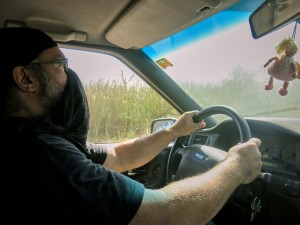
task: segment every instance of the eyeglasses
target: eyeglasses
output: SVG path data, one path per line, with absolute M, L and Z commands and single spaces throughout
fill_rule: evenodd
M 62 59 L 47 61 L 41 62 L 37 60 L 35 60 L 30 64 L 37 64 L 44 65 L 42 64 L 48 65 L 46 64 L 51 64 L 55 65 L 60 68 L 64 68 L 62 69 L 66 72 L 68 72 L 69 69 L 68 64 L 68 59 L 66 58 Z

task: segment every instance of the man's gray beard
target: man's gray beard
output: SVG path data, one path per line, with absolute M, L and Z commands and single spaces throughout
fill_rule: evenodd
M 64 94 L 64 88 L 57 83 L 47 72 L 42 69 L 39 74 L 38 77 L 40 84 L 40 98 L 41 102 L 45 109 L 47 113 L 51 113 L 52 110 L 55 110 L 56 106 L 61 102 Z

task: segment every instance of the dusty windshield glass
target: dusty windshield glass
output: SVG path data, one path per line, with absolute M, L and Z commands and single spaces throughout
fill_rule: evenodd
M 291 76 L 290 62 L 300 62 L 300 55 L 299 51 L 284 62 L 282 67 L 277 68 L 284 80 L 274 78 L 272 86 L 269 82 L 270 77 L 268 69 L 274 62 L 274 57 L 281 57 L 277 51 L 276 46 L 285 39 L 292 39 L 296 45 L 300 46 L 296 23 L 292 23 L 285 27 L 259 39 L 254 39 L 251 34 L 249 19 L 251 12 L 247 11 L 233 11 L 227 10 L 197 24 L 192 27 L 152 45 L 146 47 L 142 50 L 150 57 L 191 96 L 203 107 L 214 105 L 227 105 L 235 108 L 244 116 L 290 117 L 300 118 L 300 80 Z M 294 64 L 296 72 L 300 73 L 300 65 Z M 270 65 L 266 65 L 270 59 Z

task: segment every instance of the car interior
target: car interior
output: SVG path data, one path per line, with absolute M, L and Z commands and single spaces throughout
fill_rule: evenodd
M 47 33 L 58 43 L 60 48 L 112 56 L 123 63 L 162 99 L 178 114 L 159 116 L 147 120 L 149 132 L 156 132 L 170 126 L 176 121 L 176 117 L 184 112 L 194 110 L 199 111 L 194 118 L 195 123 L 205 119 L 207 127 L 188 136 L 178 138 L 171 143 L 157 156 L 144 166 L 125 172 L 125 175 L 143 184 L 146 188 L 157 189 L 177 180 L 207 171 L 225 158 L 227 150 L 238 143 L 242 143 L 253 137 L 259 137 L 263 143 L 260 147 L 263 165 L 261 175 L 252 183 L 238 187 L 224 206 L 212 221 L 217 225 L 229 224 L 280 225 L 300 225 L 300 101 L 297 97 L 299 92 L 300 64 L 295 63 L 294 75 L 296 79 L 289 82 L 289 93 L 273 92 L 277 102 L 294 96 L 290 103 L 282 108 L 269 108 L 267 99 L 261 94 L 257 94 L 252 102 L 252 92 L 246 93 L 246 89 L 240 89 L 235 93 L 244 92 L 246 96 L 241 102 L 248 107 L 242 113 L 234 105 L 228 105 L 227 102 L 234 102 L 232 95 L 227 101 L 224 96 L 221 102 L 213 101 L 209 92 L 204 92 L 201 101 L 195 100 L 193 92 L 187 92 L 179 85 L 174 76 L 167 75 L 167 70 L 174 66 L 165 58 L 152 58 L 153 49 L 163 49 L 162 43 L 175 43 L 180 37 L 175 35 L 198 24 L 203 24 L 223 12 L 247 12 L 247 24 L 253 40 L 261 40 L 289 26 L 293 28 L 292 38 L 300 47 L 300 39 L 296 32 L 296 27 L 300 22 L 300 0 L 124 0 L 92 0 L 88 1 L 74 0 L 0 0 L 0 27 L 30 27 L 39 29 Z M 197 80 L 201 83 L 201 70 L 199 70 Z M 218 119 L 214 115 L 223 115 L 225 119 Z M 228 41 L 223 38 L 222 43 L 226 46 Z M 211 84 L 214 94 L 218 90 Z M 262 102 L 266 108 L 256 105 Z M 124 83 L 130 80 L 122 77 Z M 295 61 L 300 61 L 297 53 Z M 132 107 L 128 112 L 134 114 Z M 211 56 L 206 54 L 207 60 Z M 264 82 L 269 79 L 265 76 Z M 79 61 L 77 66 L 82 66 Z M 242 36 L 239 41 L 243 42 Z

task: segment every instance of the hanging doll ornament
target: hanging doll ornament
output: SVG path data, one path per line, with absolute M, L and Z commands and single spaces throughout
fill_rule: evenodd
M 287 95 L 288 91 L 287 89 L 290 81 L 291 81 L 297 78 L 300 79 L 300 64 L 293 59 L 298 50 L 294 40 L 296 31 L 297 21 L 294 30 L 293 37 L 285 38 L 276 46 L 276 50 L 278 55 L 268 60 L 268 62 L 263 67 L 267 68 L 268 75 L 270 75 L 269 82 L 265 86 L 265 90 L 272 90 L 274 86 L 273 85 L 274 79 L 277 79 L 283 81 L 283 85 L 279 90 L 279 95 L 283 96 Z

